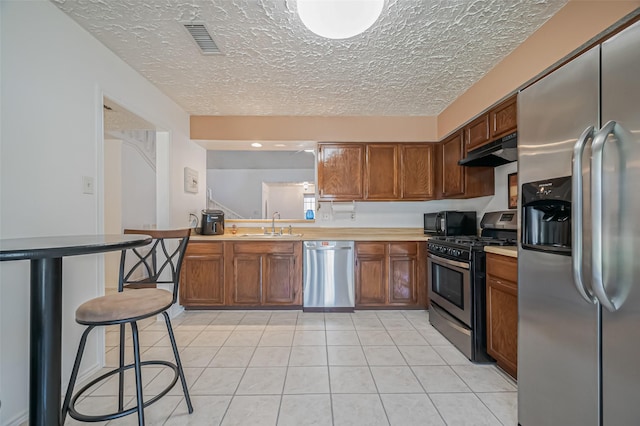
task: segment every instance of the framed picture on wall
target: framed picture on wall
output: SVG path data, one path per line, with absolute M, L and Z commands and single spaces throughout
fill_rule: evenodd
M 513 209 L 517 208 L 518 192 L 518 184 L 517 173 L 508 174 L 508 208 Z

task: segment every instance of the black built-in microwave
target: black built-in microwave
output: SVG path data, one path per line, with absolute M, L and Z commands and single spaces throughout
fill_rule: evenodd
M 441 235 L 445 236 L 466 235 L 477 235 L 477 217 L 475 211 L 439 211 L 441 212 L 427 213 L 424 214 L 424 235 Z

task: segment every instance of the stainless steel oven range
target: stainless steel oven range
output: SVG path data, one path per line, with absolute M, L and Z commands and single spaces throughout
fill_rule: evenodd
M 429 316 L 431 324 L 459 349 L 469 359 L 474 362 L 489 362 L 493 361 L 486 351 L 486 317 L 485 278 L 486 272 L 484 247 L 488 245 L 515 245 L 517 236 L 517 216 L 516 210 L 485 213 L 481 221 L 481 237 L 473 236 L 433 237 L 429 239 L 427 261 L 430 303 Z

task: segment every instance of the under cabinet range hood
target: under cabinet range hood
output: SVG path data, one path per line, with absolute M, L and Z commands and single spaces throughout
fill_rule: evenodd
M 457 163 L 462 166 L 477 167 L 494 167 L 509 163 L 517 160 L 517 132 L 515 132 L 470 151 L 467 153 L 467 157 Z

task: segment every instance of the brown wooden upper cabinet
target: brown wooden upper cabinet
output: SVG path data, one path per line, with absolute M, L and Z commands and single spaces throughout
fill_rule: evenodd
M 435 198 L 435 143 L 319 143 L 318 148 L 318 192 L 321 200 L 358 200 L 381 201 L 412 200 L 427 200 Z
M 466 152 L 488 143 L 490 141 L 489 122 L 489 114 L 486 113 L 469 123 L 464 129 L 464 135 L 466 143 Z
M 442 142 L 442 160 L 441 191 L 444 198 L 464 196 L 465 192 L 465 168 L 458 165 L 458 161 L 463 158 L 464 154 L 463 131 L 457 131 Z
M 319 195 L 320 199 L 331 200 L 362 200 L 364 197 L 364 189 L 363 178 L 365 145 L 357 143 L 322 143 L 318 145 L 318 181 Z
M 430 143 L 421 143 L 419 144 L 402 144 L 400 156 L 401 184 L 401 198 L 404 200 L 427 200 L 435 198 L 435 152 L 436 144 Z
M 492 141 L 516 131 L 517 127 L 517 96 L 513 96 L 472 121 L 464 127 L 465 153 L 471 150 L 475 149 Z
M 517 98 L 515 95 L 493 108 L 489 111 L 490 129 L 490 141 L 513 132 L 517 129 Z
M 441 145 L 441 159 L 439 171 L 440 195 L 441 198 L 468 198 L 493 195 L 495 191 L 494 180 L 494 168 L 488 167 L 466 167 L 458 165 L 458 161 L 463 158 L 465 153 L 464 144 L 464 130 L 459 130 L 443 141 Z
M 365 186 L 365 199 L 372 200 L 386 200 L 399 198 L 399 148 L 398 144 L 366 144 Z

